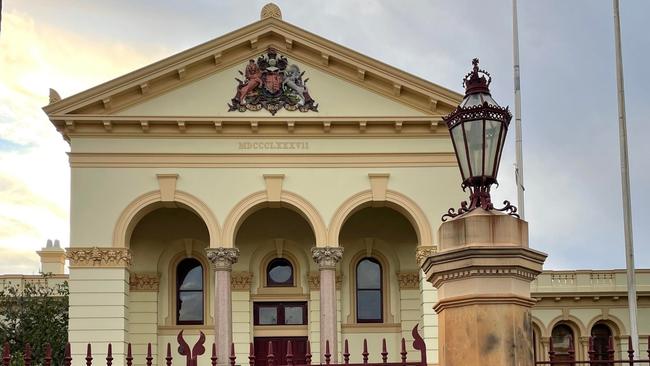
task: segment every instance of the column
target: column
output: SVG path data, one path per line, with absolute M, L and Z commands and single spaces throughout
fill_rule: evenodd
M 78 365 L 82 363 L 86 355 L 86 344 L 91 343 L 94 354 L 105 354 L 108 343 L 112 343 L 112 348 L 115 366 L 123 366 L 127 342 L 129 342 L 129 269 L 132 259 L 130 250 L 126 248 L 100 247 L 72 247 L 67 250 L 67 256 L 70 265 L 69 284 L 69 326 L 68 331 L 74 365 Z
M 528 248 L 528 231 L 527 222 L 500 212 L 476 209 L 442 224 L 438 232 L 438 251 L 421 258 L 420 264 L 427 278 L 438 290 L 438 301 L 434 307 L 439 320 L 439 364 L 446 365 L 482 366 L 505 365 L 533 366 L 531 307 L 536 303 L 530 296 L 530 284 L 541 271 L 547 255 Z
M 231 276 L 232 264 L 236 263 L 239 256 L 239 249 L 235 248 L 228 248 L 218 247 L 216 248 L 206 248 L 206 253 L 209 260 L 215 273 L 214 307 L 215 335 L 215 341 L 218 360 L 218 365 L 226 365 L 229 361 L 229 352 L 232 341 L 232 308 L 231 285 Z
M 336 265 L 341 260 L 343 252 L 343 248 L 339 247 L 317 247 L 312 249 L 312 255 L 315 262 L 319 265 L 320 279 L 320 345 L 321 363 L 325 362 L 324 356 L 326 347 L 326 342 L 329 341 L 330 351 L 332 357 L 330 363 L 337 363 L 338 356 L 337 317 L 336 275 Z

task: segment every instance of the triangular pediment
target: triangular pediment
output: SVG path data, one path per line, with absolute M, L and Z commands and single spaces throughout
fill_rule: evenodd
M 83 92 L 61 100 L 54 99 L 44 109 L 52 120 L 62 120 L 69 116 L 205 116 L 218 117 L 271 116 L 266 110 L 251 112 L 228 111 L 227 105 L 235 95 L 237 84 L 235 77 L 243 78 L 239 71 L 243 72 L 249 59 L 256 59 L 271 47 L 304 71 L 303 78 L 308 80 L 309 93 L 318 105 L 318 112 L 311 111 L 304 113 L 284 109 L 277 112 L 277 117 L 386 116 L 441 116 L 452 110 L 462 98 L 459 94 L 362 55 L 273 17 L 269 17 L 203 44 Z

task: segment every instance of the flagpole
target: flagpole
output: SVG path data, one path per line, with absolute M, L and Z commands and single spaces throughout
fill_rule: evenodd
M 622 185 L 623 211 L 627 275 L 628 291 L 628 303 L 630 323 L 630 335 L 632 339 L 632 344 L 637 352 L 640 352 L 639 345 L 637 322 L 637 303 L 633 240 L 631 204 L 627 138 L 624 86 L 621 41 L 620 19 L 619 8 L 619 0 L 613 0 L 613 7 L 615 38 L 616 61 L 617 92 L 620 150 L 621 177 Z
M 522 151 L 522 138 L 521 115 L 521 103 L 520 80 L 519 53 L 518 28 L 517 11 L 517 0 L 512 0 L 513 8 L 513 60 L 514 74 L 515 118 L 516 160 L 515 177 L 517 188 L 517 195 L 518 199 L 517 203 L 518 209 L 518 213 L 521 219 L 525 219 L 524 188 L 524 175 Z

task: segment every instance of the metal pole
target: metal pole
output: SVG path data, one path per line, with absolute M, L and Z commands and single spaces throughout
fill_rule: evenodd
M 518 31 L 517 8 L 517 0 L 513 0 L 513 57 L 514 73 L 515 119 L 516 158 L 516 162 L 515 175 L 517 188 L 518 206 L 518 213 L 521 219 L 525 219 L 524 188 L 524 175 L 522 151 L 522 138 L 521 115 L 521 103 L 520 80 L 519 51 Z
M 637 323 L 637 303 L 633 240 L 630 188 L 626 121 L 623 71 L 621 41 L 619 6 L 619 0 L 613 0 L 613 7 L 615 38 L 617 90 L 620 152 L 623 210 L 625 241 L 626 260 L 628 291 L 628 302 L 630 322 L 630 334 L 634 348 L 638 352 L 640 353 Z

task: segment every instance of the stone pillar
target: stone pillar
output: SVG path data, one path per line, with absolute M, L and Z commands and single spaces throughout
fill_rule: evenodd
M 229 353 L 232 340 L 232 308 L 231 285 L 231 276 L 232 264 L 236 263 L 239 256 L 239 249 L 235 248 L 228 248 L 219 247 L 215 248 L 206 248 L 207 259 L 211 262 L 215 275 L 214 305 L 215 337 L 216 351 L 219 365 L 226 365 L 229 361 Z
M 72 247 L 67 250 L 67 257 L 70 263 L 69 284 L 69 315 L 68 340 L 71 345 L 72 356 L 75 365 L 80 365 L 86 354 L 86 345 L 91 342 L 94 352 L 105 352 L 107 345 L 111 342 L 114 360 L 112 365 L 123 366 L 126 353 L 126 345 L 130 341 L 129 328 L 129 269 L 132 259 L 130 250 L 126 248 L 108 247 Z
M 312 249 L 312 257 L 319 266 L 320 278 L 320 347 L 321 363 L 325 362 L 324 356 L 326 347 L 326 342 L 329 341 L 330 352 L 332 356 L 330 362 L 337 363 L 338 356 L 337 317 L 336 271 L 336 265 L 341 260 L 343 252 L 343 248 L 339 247 L 317 247 Z
M 420 259 L 420 264 L 427 278 L 438 290 L 438 302 L 433 309 L 438 313 L 439 331 L 439 361 L 441 365 L 485 366 L 504 365 L 533 366 L 532 324 L 530 309 L 535 302 L 530 296 L 530 284 L 541 271 L 547 255 L 528 248 L 528 230 L 526 222 L 500 212 L 477 209 L 442 224 L 438 232 L 438 251 Z

